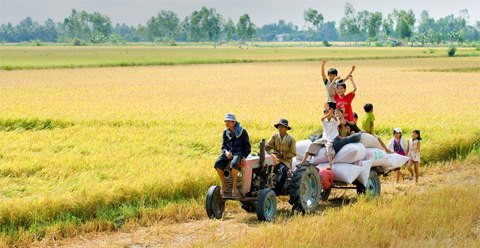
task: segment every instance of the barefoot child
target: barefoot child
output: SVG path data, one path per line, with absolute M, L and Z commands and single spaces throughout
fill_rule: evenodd
M 328 108 L 330 109 L 324 111 L 325 115 L 321 118 L 323 130 L 322 138 L 316 140 L 310 145 L 301 162 L 301 164 L 305 162 L 309 156 L 314 156 L 318 153 L 322 146 L 325 146 L 328 159 L 329 163 L 328 169 L 332 169 L 333 158 L 335 154 L 335 151 L 333 147 L 334 140 L 340 135 L 337 128 L 340 124 L 338 117 L 334 115 L 334 112 L 332 108 Z
M 412 175 L 414 174 L 412 168 L 412 164 L 414 165 L 416 182 L 418 182 L 419 173 L 420 153 L 420 142 L 421 138 L 419 130 L 414 130 L 412 133 L 412 139 L 409 140 L 408 144 L 407 153 L 410 160 L 408 161 L 407 168 L 409 170 L 410 174 L 409 179 L 413 179 Z

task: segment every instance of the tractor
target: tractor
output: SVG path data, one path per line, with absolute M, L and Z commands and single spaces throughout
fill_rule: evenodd
M 226 187 L 223 197 L 220 193 L 221 186 L 211 186 L 208 190 L 206 198 L 206 209 L 207 215 L 211 218 L 221 219 L 225 209 L 225 201 L 232 200 L 240 201 L 244 210 L 251 213 L 256 212 L 257 218 L 261 221 L 271 222 L 275 219 L 277 200 L 277 195 L 290 195 L 289 203 L 292 205 L 292 210 L 303 213 L 312 212 L 316 209 L 320 200 L 327 201 L 332 188 L 341 189 L 356 189 L 357 194 L 367 194 L 376 197 L 380 195 L 381 189 L 379 175 L 389 173 L 382 171 L 380 167 L 371 168 L 369 174 L 368 181 L 365 186 L 356 180 L 352 184 L 336 181 L 327 189 L 322 189 L 321 179 L 318 169 L 315 164 L 307 162 L 294 166 L 293 173 L 289 172 L 283 186 L 278 190 L 277 184 L 281 176 L 279 169 L 275 165 L 275 157 L 270 154 L 266 154 L 265 147 L 265 140 L 260 141 L 260 150 L 258 155 L 247 156 L 238 173 L 238 187 L 241 197 L 232 197 L 232 182 L 231 171 L 228 165 L 224 171 Z M 277 192 L 273 191 L 277 188 Z
M 265 139 L 260 142 L 260 150 L 258 155 L 251 155 L 246 158 L 238 173 L 238 180 L 237 186 L 241 195 L 240 197 L 232 197 L 232 183 L 231 170 L 228 165 L 224 171 L 226 185 L 223 197 L 220 193 L 221 187 L 215 185 L 210 187 L 207 192 L 206 201 L 206 209 L 207 215 L 211 218 L 221 219 L 225 209 L 225 202 L 228 200 L 240 201 L 243 209 L 249 212 L 256 213 L 259 220 L 269 222 L 274 220 L 276 215 L 277 195 L 290 195 L 289 203 L 293 206 L 293 209 L 304 213 L 314 211 L 316 208 L 321 197 L 322 191 L 318 169 L 312 164 L 303 164 L 297 168 L 293 173 L 289 173 L 282 188 L 276 185 L 280 181 L 281 173 L 275 164 L 275 157 L 271 154 L 267 154 L 265 150 Z

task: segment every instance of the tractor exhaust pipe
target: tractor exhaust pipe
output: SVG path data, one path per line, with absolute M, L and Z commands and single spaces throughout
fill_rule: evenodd
M 263 138 L 260 143 L 259 150 L 259 162 L 262 167 L 264 167 L 265 155 L 265 141 Z

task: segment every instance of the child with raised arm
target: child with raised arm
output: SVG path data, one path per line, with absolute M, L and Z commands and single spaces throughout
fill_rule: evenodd
M 346 86 L 345 82 L 337 83 L 336 90 L 334 82 L 329 83 L 329 88 L 330 92 L 333 96 L 336 103 L 336 108 L 343 110 L 345 120 L 349 123 L 354 123 L 355 121 L 351 104 L 354 98 L 357 87 L 353 79 L 353 75 L 349 75 L 345 80 L 349 80 L 352 82 L 353 90 L 347 94 L 345 94 L 346 90 Z M 352 129 L 352 130 L 357 132 L 356 130 Z
M 328 170 L 332 169 L 333 158 L 335 154 L 335 151 L 333 147 L 334 140 L 339 136 L 338 128 L 337 128 L 340 124 L 339 117 L 334 114 L 333 108 L 329 108 L 323 112 L 325 115 L 321 118 L 323 129 L 323 133 L 321 138 L 314 141 L 309 147 L 302 160 L 300 164 L 305 162 L 309 156 L 313 156 L 317 154 L 324 145 L 326 149 L 326 154 L 328 158 L 329 163 Z
M 327 105 L 331 108 L 336 109 L 336 101 L 334 98 L 334 94 L 332 94 L 329 87 L 330 87 L 330 83 L 333 83 L 335 88 L 338 83 L 341 83 L 345 81 L 348 77 L 352 75 L 352 74 L 355 69 L 355 65 L 353 65 L 351 70 L 350 72 L 345 79 L 341 79 L 339 78 L 337 69 L 333 68 L 329 69 L 327 75 L 325 72 L 325 65 L 327 62 L 327 60 L 323 60 L 322 63 L 322 78 L 326 89 L 327 97 L 327 101 L 326 105 Z M 325 109 L 329 109 L 326 106 Z

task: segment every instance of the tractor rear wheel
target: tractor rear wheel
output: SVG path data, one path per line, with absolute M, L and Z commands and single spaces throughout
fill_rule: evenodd
M 290 198 L 289 202 L 293 207 L 293 209 L 303 212 L 311 212 L 315 210 L 321 197 L 322 187 L 320 182 L 320 178 L 318 170 L 313 164 L 305 163 L 301 165 L 301 167 L 296 169 L 292 177 L 289 190 Z
M 257 217 L 260 221 L 265 221 L 270 222 L 274 220 L 276 215 L 276 204 L 277 206 L 276 199 L 276 195 L 274 191 L 270 189 L 263 189 L 258 196 L 256 209 Z
M 212 218 L 220 219 L 222 218 L 224 210 L 225 210 L 225 202 L 222 198 L 221 194 L 220 193 L 221 187 L 219 186 L 210 186 L 210 187 L 207 192 L 206 201 L 206 202 L 205 206 L 208 217 L 214 219 Z

